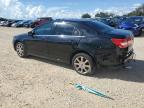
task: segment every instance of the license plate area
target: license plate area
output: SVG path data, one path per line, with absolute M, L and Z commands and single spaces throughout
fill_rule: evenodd
M 132 50 L 132 52 L 128 53 L 126 57 L 124 58 L 124 62 L 127 62 L 135 59 L 135 54 Z

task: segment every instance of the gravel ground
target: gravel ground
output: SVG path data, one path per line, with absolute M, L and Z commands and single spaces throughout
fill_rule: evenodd
M 135 42 L 134 46 L 136 54 L 137 54 L 136 58 L 136 62 L 134 62 L 127 64 L 133 68 L 129 69 L 114 69 L 110 68 L 100 69 L 95 75 L 90 77 L 86 76 L 82 76 L 78 74 L 68 66 L 64 64 L 51 61 L 34 57 L 29 57 L 31 58 L 25 59 L 19 58 L 14 50 L 13 51 L 12 40 L 13 36 L 25 32 L 30 31 L 30 29 L 16 28 L 6 28 L 0 27 L 0 108 L 81 108 L 140 108 L 144 108 L 144 43 L 144 37 L 139 37 L 135 38 Z M 114 99 L 114 100 L 104 98 L 82 91 L 78 90 L 68 83 L 71 83 L 69 82 L 80 83 L 89 87 L 94 88 L 108 95 Z

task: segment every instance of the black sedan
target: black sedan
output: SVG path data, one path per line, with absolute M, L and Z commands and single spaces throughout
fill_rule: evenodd
M 133 49 L 133 35 L 131 32 L 124 30 L 115 29 L 111 27 L 100 22 L 96 21 L 77 19 L 59 19 L 42 25 L 27 33 L 19 35 L 14 37 L 13 42 L 14 49 L 16 50 L 17 54 L 21 57 L 26 57 L 30 55 L 36 56 L 53 60 L 66 63 L 72 64 L 74 68 L 79 74 L 86 75 L 92 74 L 97 70 L 97 66 L 99 65 L 106 66 L 119 65 L 124 63 L 128 61 L 132 58 L 134 54 Z

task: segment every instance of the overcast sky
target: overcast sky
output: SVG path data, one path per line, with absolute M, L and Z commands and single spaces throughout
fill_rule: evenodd
M 31 19 L 39 17 L 49 16 L 57 18 L 63 18 L 67 17 L 68 18 L 73 17 L 71 18 L 76 18 L 80 17 L 83 13 L 90 13 L 93 17 L 95 13 L 102 11 L 107 12 L 111 12 L 120 15 L 127 13 L 133 10 L 141 4 L 144 3 L 144 0 L 0 0 L 0 16 L 3 17 L 10 18 L 14 18 L 25 19 L 23 18 Z

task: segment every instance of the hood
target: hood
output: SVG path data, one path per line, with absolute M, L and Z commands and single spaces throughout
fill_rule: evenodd
M 24 34 L 20 34 L 13 37 L 19 39 L 23 38 L 27 38 L 28 34 L 29 33 L 22 33 Z

